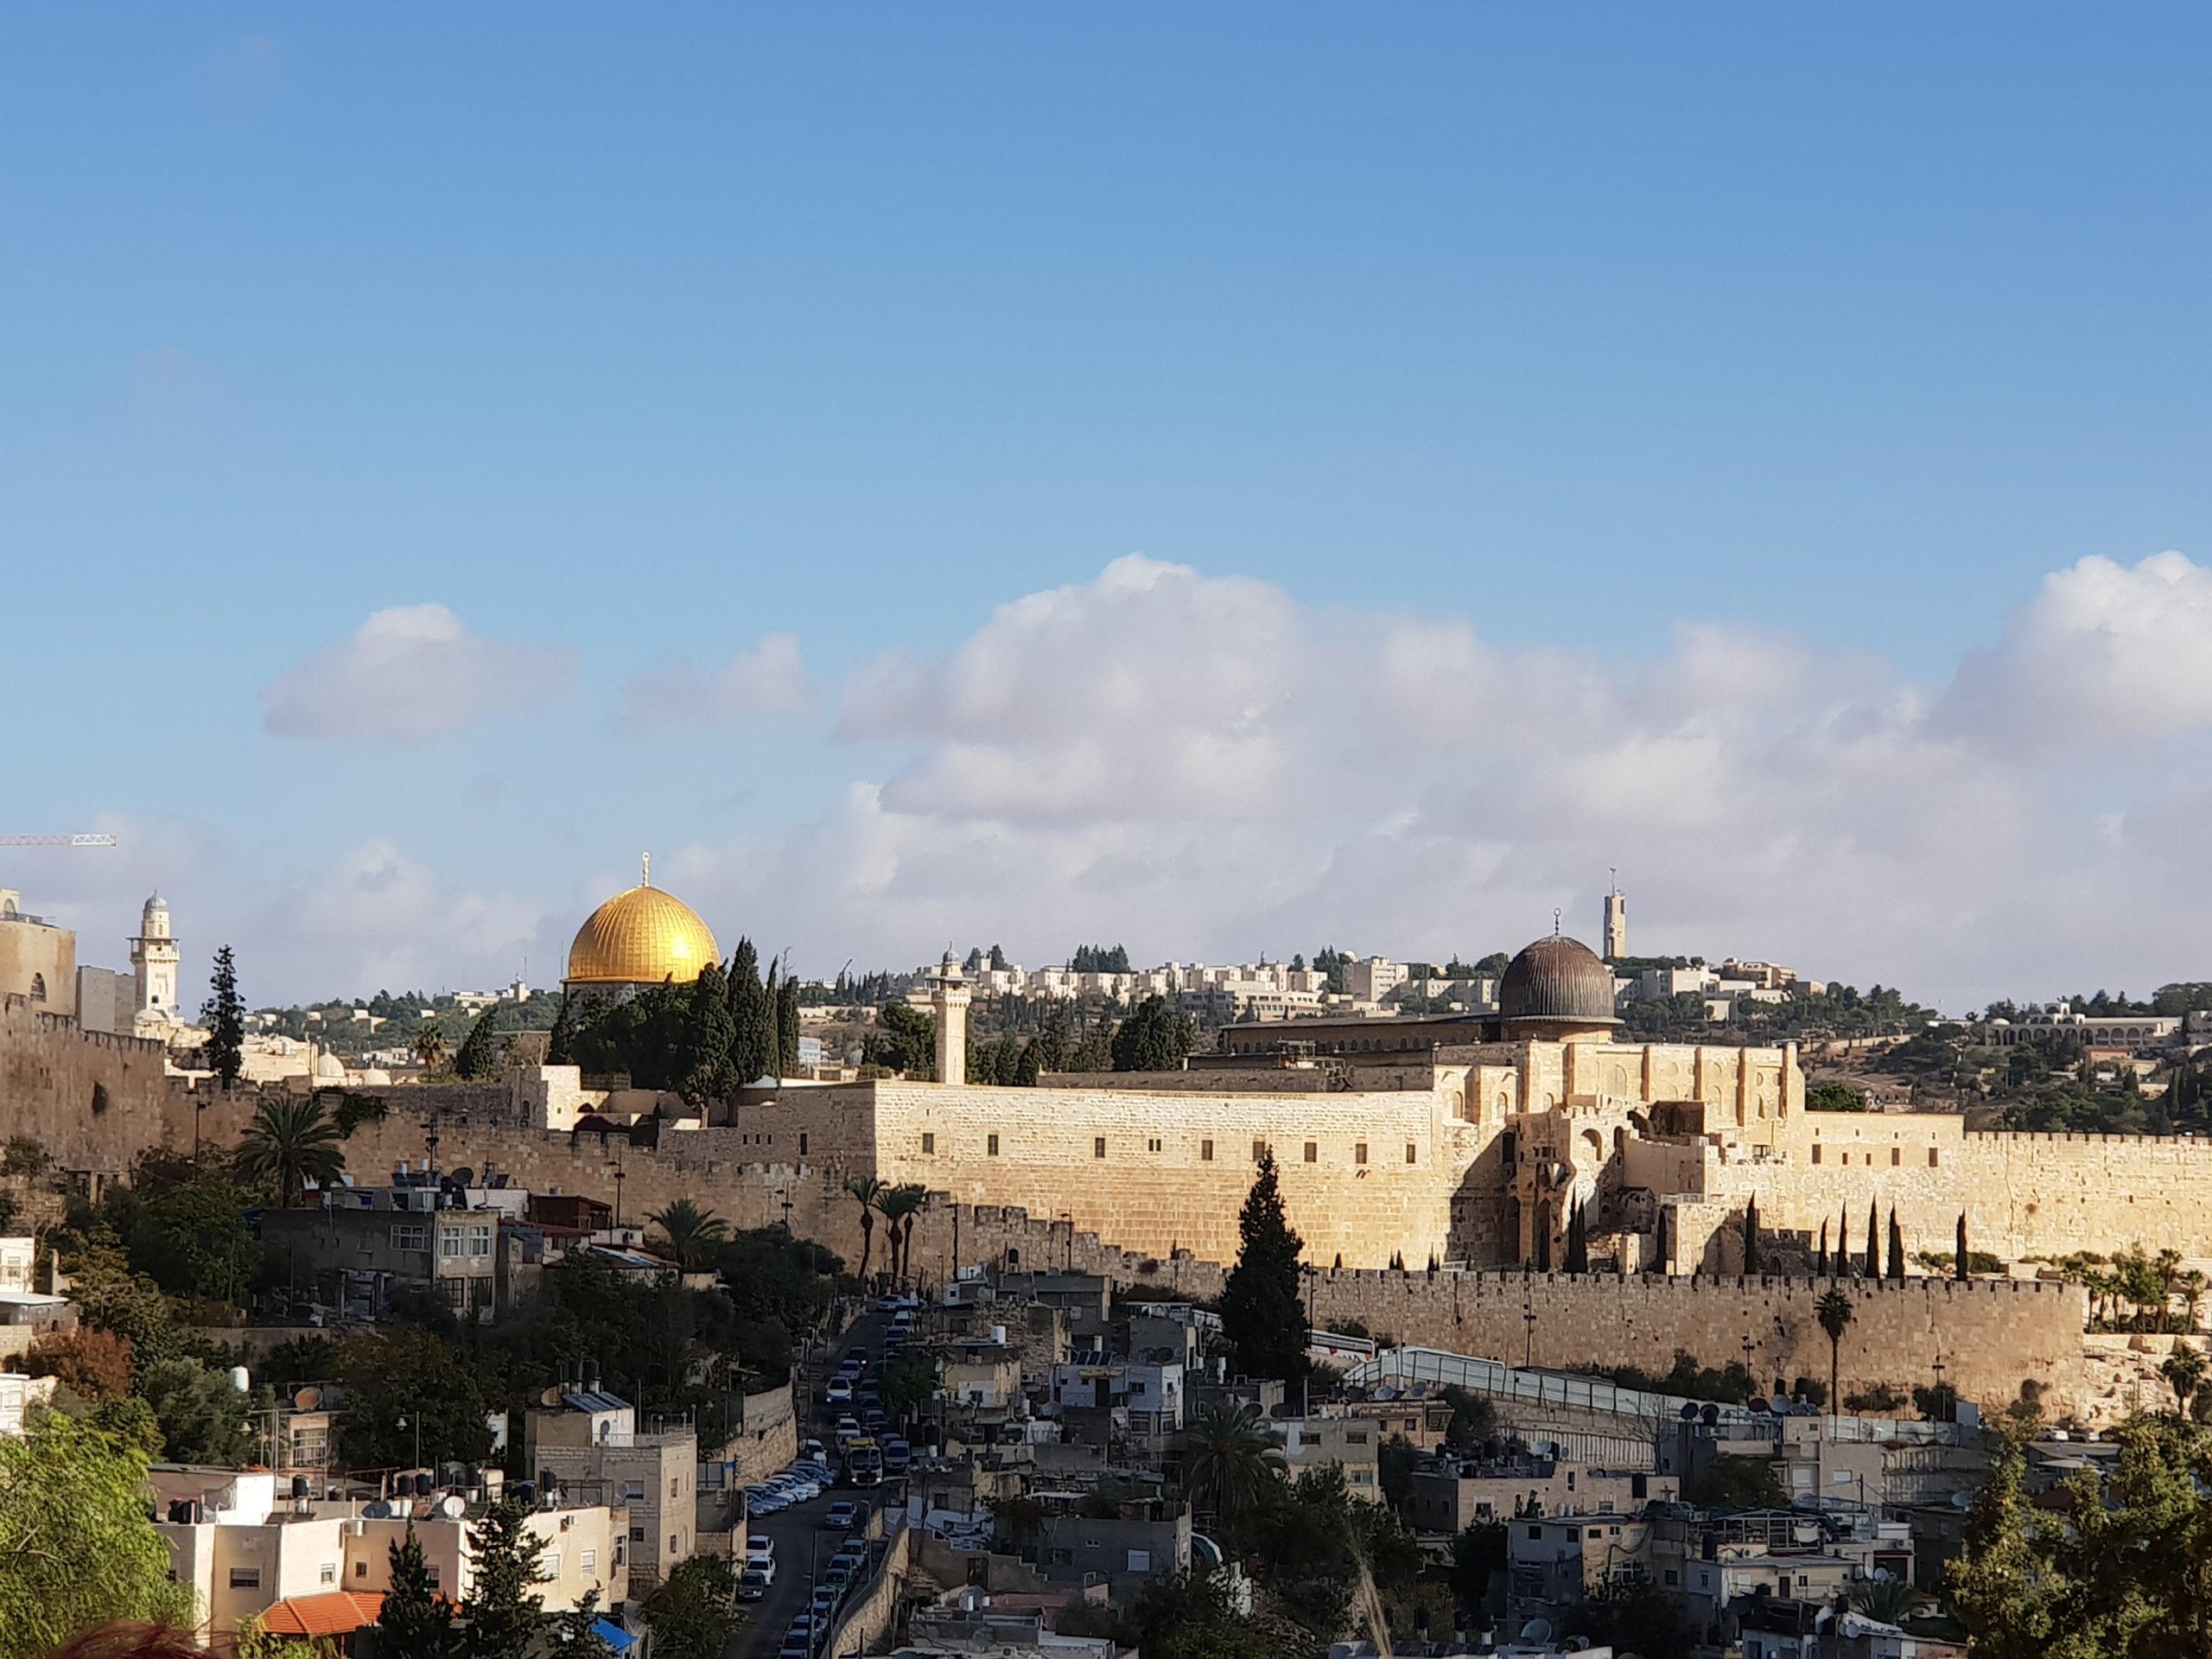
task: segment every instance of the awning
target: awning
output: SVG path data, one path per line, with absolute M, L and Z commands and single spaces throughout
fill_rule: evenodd
M 591 1630 L 617 1653 L 625 1652 L 636 1643 L 637 1637 L 607 1620 L 601 1618 L 593 1621 Z

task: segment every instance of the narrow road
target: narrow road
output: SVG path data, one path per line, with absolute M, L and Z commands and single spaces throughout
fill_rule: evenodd
M 734 1643 L 734 1659 L 774 1659 L 792 1620 L 810 1609 L 817 1574 L 836 1552 L 847 1535 L 820 1526 L 823 1515 L 839 1499 L 865 1503 L 872 1511 L 899 1489 L 887 1481 L 884 1486 L 863 1491 L 837 1486 L 808 1503 L 748 1521 L 749 1533 L 774 1540 L 777 1580 L 761 1601 L 746 1604 L 752 1622 Z M 794 1379 L 800 1441 L 816 1436 L 834 1449 L 834 1414 L 823 1414 L 821 1392 L 844 1354 L 855 1346 L 864 1346 L 880 1360 L 889 1316 L 872 1307 L 844 1336 L 807 1354 Z

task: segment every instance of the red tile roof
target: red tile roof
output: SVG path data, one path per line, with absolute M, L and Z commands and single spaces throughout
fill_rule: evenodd
M 378 1621 L 385 1597 L 380 1593 L 334 1591 L 284 1599 L 270 1607 L 262 1617 L 263 1626 L 270 1634 L 296 1637 L 327 1637 L 346 1634 Z

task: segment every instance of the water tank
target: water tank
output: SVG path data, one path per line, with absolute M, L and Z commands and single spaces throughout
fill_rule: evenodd
M 304 1499 L 311 1497 L 311 1487 L 308 1478 L 304 1475 L 296 1475 L 291 1478 L 290 1495 L 294 1499 Z
M 235 1365 L 230 1368 L 229 1375 L 233 1389 L 239 1392 L 246 1392 L 250 1388 L 250 1375 L 247 1366 Z
M 1007 1338 L 1007 1327 L 1002 1325 L 995 1325 L 990 1327 L 990 1339 L 993 1344 L 1001 1346 L 1005 1345 Z

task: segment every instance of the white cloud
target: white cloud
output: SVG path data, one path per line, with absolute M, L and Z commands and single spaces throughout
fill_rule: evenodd
M 1572 647 L 1501 648 L 1466 617 L 1313 609 L 1268 583 L 1125 557 L 1093 581 L 1007 603 L 943 658 L 888 654 L 855 676 L 842 695 L 840 735 L 905 746 L 907 757 L 881 780 L 855 785 L 821 824 L 686 854 L 704 908 L 779 938 L 818 939 L 828 962 L 917 963 L 946 944 L 998 940 L 1037 963 L 1085 938 L 1121 938 L 1146 958 L 1309 951 L 1327 942 L 1420 957 L 1513 947 L 1548 929 L 1554 907 L 1590 935 L 1611 865 L 1631 893 L 1632 942 L 1644 949 L 1776 956 L 1817 975 L 1897 983 L 1947 1001 L 2202 974 L 2187 944 L 2212 924 L 2212 904 L 2176 899 L 2197 887 L 2178 806 L 2159 768 L 2106 764 L 2094 791 L 1960 716 L 1991 667 L 1970 658 L 1951 687 L 1910 684 L 1875 658 L 1823 655 L 1773 630 L 1689 624 L 1656 634 L 1649 655 L 1611 661 Z M 2009 626 L 1998 653 L 2007 674 L 2063 684 L 2052 696 L 2095 729 L 2150 734 L 2212 721 L 2212 652 L 2193 646 L 2203 573 L 2168 557 L 2126 570 L 2093 560 L 2058 576 Z M 2114 637 L 2196 658 L 2164 679 L 2107 647 Z
M 626 683 L 620 695 L 621 719 L 634 725 L 717 723 L 747 718 L 766 718 L 800 713 L 811 705 L 815 694 L 804 671 L 799 640 L 795 633 L 779 632 L 766 635 L 756 645 L 709 670 L 683 660 L 672 660 Z
M 2104 749 L 2212 726 L 2212 569 L 2169 550 L 2128 567 L 2094 556 L 2046 577 L 2037 594 L 2012 613 L 1995 647 L 1968 653 L 1937 717 L 1948 728 L 2056 749 Z
M 453 610 L 435 602 L 377 610 L 347 639 L 315 652 L 281 673 L 260 694 L 265 731 L 278 737 L 410 742 L 434 739 L 492 709 L 526 706 L 560 692 L 574 675 L 575 654 L 557 646 L 493 640 L 471 632 Z

